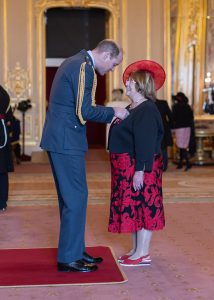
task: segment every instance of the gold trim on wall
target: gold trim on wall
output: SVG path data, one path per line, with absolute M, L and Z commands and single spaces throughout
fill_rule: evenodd
M 164 68 L 166 71 L 166 81 L 164 87 L 164 98 L 167 99 L 168 102 L 171 103 L 171 92 L 172 94 L 171 87 L 171 53 L 170 48 L 171 50 L 170 39 L 170 0 L 165 0 L 164 3 Z
M 204 87 L 205 70 L 206 52 L 206 32 L 207 12 L 207 0 L 203 0 L 203 15 L 201 19 L 201 26 L 198 27 L 200 27 L 199 36 L 200 43 L 201 45 L 199 54 L 198 52 L 197 61 L 197 65 L 201 66 L 199 72 L 198 72 L 199 92 L 199 100 L 198 104 L 197 111 L 199 115 L 203 114 L 203 93 L 202 91 Z
M 22 100 L 29 98 L 32 84 L 32 67 L 33 69 L 32 62 L 32 23 L 32 0 L 28 0 L 26 9 L 28 16 L 27 25 L 28 23 L 27 38 L 28 38 L 27 45 L 27 68 L 22 68 L 20 63 L 21 57 L 19 56 L 16 61 L 14 67 L 11 67 L 12 63 L 11 64 L 12 59 L 9 54 L 8 42 L 10 38 L 10 28 L 11 24 L 10 13 L 10 3 L 6 0 L 2 0 L 2 32 L 3 36 L 2 49 L 2 68 L 3 82 L 5 87 L 10 95 L 11 101 L 11 105 L 13 106 L 17 105 L 17 101 Z M 31 131 L 30 138 L 34 140 L 33 133 L 33 127 L 31 123 L 30 129 Z M 25 141 L 26 147 L 30 141 L 27 140 Z M 32 110 L 29 114 L 33 114 Z M 18 111 L 15 113 L 19 115 Z M 31 116 L 31 120 L 34 118 Z
M 180 47 L 181 41 L 181 29 L 182 19 L 180 13 L 181 10 L 182 12 L 182 5 L 181 1 L 178 0 L 178 11 L 177 20 L 176 33 L 175 50 L 175 55 L 174 59 L 175 69 L 174 67 L 175 72 L 174 76 L 175 84 L 174 82 L 175 91 L 178 91 L 179 88 L 178 85 L 179 64 L 179 59 L 178 59 L 181 46 Z
M 146 4 L 147 14 L 146 22 L 147 30 L 147 41 L 146 46 L 147 44 L 147 49 L 146 56 L 148 60 L 151 59 L 151 0 L 147 0 Z
M 46 109 L 46 97 L 45 93 L 46 89 L 45 68 L 45 33 L 44 12 L 48 9 L 56 7 L 77 7 L 90 8 L 101 8 L 110 11 L 109 37 L 107 38 L 113 39 L 118 43 L 119 17 L 120 13 L 119 8 L 118 1 L 114 0 L 109 1 L 109 0 L 98 1 L 92 0 L 39 0 L 34 3 L 36 14 L 36 24 L 37 46 L 38 44 L 37 53 L 37 84 L 39 108 L 39 133 L 41 137 L 43 124 L 45 119 Z M 119 81 L 119 71 L 117 68 L 114 72 L 109 74 L 109 87 L 108 85 L 109 94 L 110 96 L 113 85 L 117 85 Z
M 32 29 L 33 31 L 32 24 L 33 17 L 32 10 L 32 0 L 28 0 L 28 9 L 27 7 L 28 14 L 28 28 L 27 32 L 28 38 L 27 48 L 28 62 L 29 81 L 32 83 L 33 81 L 33 44 Z M 29 98 L 31 98 L 33 91 L 32 92 L 33 85 L 31 84 L 30 90 L 29 93 Z
M 4 76 L 3 81 L 4 79 L 4 84 L 5 84 L 7 80 L 8 62 L 8 51 L 7 36 L 8 38 L 7 29 L 7 0 L 4 0 L 3 5 L 3 62 L 4 66 L 3 68 L 4 72 Z
M 175 58 L 175 92 L 181 91 L 185 93 L 190 100 L 190 104 L 194 105 L 194 110 L 195 114 L 202 114 L 202 91 L 204 83 L 205 48 L 206 34 L 206 24 L 207 4 L 207 0 L 178 0 L 178 9 L 177 28 L 176 35 Z
M 122 22 L 121 26 L 123 30 L 122 31 L 122 44 L 124 49 L 126 49 L 126 53 L 124 53 L 122 64 L 122 70 L 125 70 L 126 66 L 127 67 L 128 49 L 127 32 L 127 0 L 123 0 L 121 4 L 122 6 Z

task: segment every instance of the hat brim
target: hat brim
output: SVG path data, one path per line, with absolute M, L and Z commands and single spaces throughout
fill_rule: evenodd
M 154 80 L 156 90 L 160 89 L 163 85 L 165 81 L 166 75 L 164 70 L 163 67 L 159 64 L 153 61 L 149 60 L 140 60 L 142 61 L 137 61 L 129 65 L 125 70 L 123 74 L 123 82 L 125 86 L 126 84 L 126 82 L 132 73 L 140 70 L 150 72 Z

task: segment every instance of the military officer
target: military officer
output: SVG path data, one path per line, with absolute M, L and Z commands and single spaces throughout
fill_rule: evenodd
M 86 134 L 86 122 L 90 121 L 110 123 L 114 116 L 124 119 L 128 114 L 127 110 L 123 108 L 114 108 L 95 105 L 96 77 L 95 69 L 101 76 L 112 70 L 122 62 L 122 50 L 113 40 L 102 40 L 93 51 L 83 50 L 64 61 L 57 71 L 52 85 L 49 104 L 43 131 L 41 143 L 41 148 L 47 150 L 52 169 L 58 196 L 60 216 L 60 231 L 58 249 L 58 270 L 66 272 L 89 272 L 97 270 L 97 263 L 103 262 L 101 257 L 93 257 L 85 252 L 85 239 L 84 241 L 87 201 L 88 193 L 86 180 L 85 165 L 85 154 L 88 149 Z

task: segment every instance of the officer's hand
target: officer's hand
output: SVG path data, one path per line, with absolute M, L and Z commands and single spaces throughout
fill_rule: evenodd
M 124 119 L 129 115 L 129 114 L 128 110 L 124 108 L 115 107 L 113 108 L 114 110 L 115 116 L 123 120 Z

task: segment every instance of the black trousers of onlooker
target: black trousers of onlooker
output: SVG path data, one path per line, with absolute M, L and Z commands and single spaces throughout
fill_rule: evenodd
M 18 165 L 21 161 L 21 147 L 19 143 L 17 143 L 13 145 L 13 149 L 15 156 L 16 162 Z
M 163 171 L 166 171 L 168 167 L 168 154 L 167 147 L 161 149 L 163 160 Z
M 183 160 L 187 161 L 186 162 L 186 166 L 185 171 L 186 171 L 191 168 L 191 163 L 190 165 L 189 157 L 187 149 L 183 148 L 179 148 L 180 154 L 180 158 L 178 164 L 177 169 L 181 169 L 183 165 Z
M 6 208 L 7 206 L 8 195 L 9 185 L 8 174 L 7 172 L 5 173 L 0 173 L 0 209 Z

